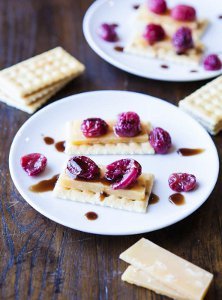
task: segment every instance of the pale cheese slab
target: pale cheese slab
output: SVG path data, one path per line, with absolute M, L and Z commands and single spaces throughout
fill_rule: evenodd
M 198 300 L 203 299 L 208 289 L 213 278 L 212 274 L 166 250 L 146 239 L 142 238 L 136 243 L 121 254 L 120 258 L 135 267 L 146 272 L 156 280 L 184 297 L 188 300 Z

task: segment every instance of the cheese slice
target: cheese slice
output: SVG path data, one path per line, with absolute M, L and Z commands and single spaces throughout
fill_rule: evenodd
M 81 127 L 82 121 L 76 120 L 77 121 L 72 121 L 67 123 L 67 141 L 73 145 L 82 145 L 103 144 L 110 144 L 125 143 L 129 143 L 133 142 L 138 143 L 148 142 L 148 134 L 151 130 L 151 126 L 149 122 L 145 123 L 141 121 L 141 133 L 134 137 L 120 137 L 116 136 L 113 130 L 113 126 L 115 125 L 115 121 L 109 121 L 107 122 L 109 126 L 108 131 L 104 136 L 92 138 L 86 138 L 83 134 L 81 130 Z
M 107 181 L 101 179 L 93 181 L 93 180 L 88 181 L 84 181 L 76 179 L 72 179 L 65 171 L 59 177 L 60 186 L 66 189 L 76 189 L 91 192 L 109 195 L 113 195 L 117 197 L 123 197 L 127 199 L 134 200 L 145 201 L 146 197 L 146 190 L 148 183 L 152 180 L 153 176 L 150 174 L 143 174 L 138 178 L 136 183 L 133 186 L 126 189 L 119 189 L 115 190 L 111 188 L 111 184 Z M 100 165 L 101 175 L 102 179 L 104 172 L 104 168 Z
M 202 299 L 206 293 L 213 278 L 212 274 L 177 256 L 153 243 L 146 239 L 142 238 L 136 243 L 120 255 L 120 258 L 133 266 L 146 272 L 155 279 L 182 296 L 188 300 L 198 300 Z
M 131 284 L 134 284 L 151 290 L 157 293 L 158 294 L 164 295 L 178 300 L 187 300 L 186 298 L 182 296 L 178 293 L 173 290 L 172 288 L 168 287 L 155 279 L 148 273 L 142 270 L 130 265 L 122 275 L 121 279 Z

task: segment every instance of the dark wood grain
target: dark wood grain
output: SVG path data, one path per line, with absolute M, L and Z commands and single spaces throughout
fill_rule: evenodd
M 11 180 L 8 168 L 8 157 L 10 145 L 18 129 L 29 118 L 28 114 L 0 103 L 0 227 L 1 231 L 0 242 L 0 299 L 43 299 L 105 299 L 151 299 L 155 300 L 166 299 L 142 288 L 129 285 L 122 282 L 120 278 L 126 264 L 118 259 L 120 253 L 143 236 L 202 267 L 214 273 L 215 277 L 207 298 L 211 300 L 222 299 L 222 207 L 221 203 L 222 187 L 221 183 L 222 177 L 220 173 L 217 185 L 206 203 L 188 218 L 170 227 L 154 232 L 142 235 L 115 237 L 88 234 L 66 228 L 47 219 L 34 210 L 24 201 L 15 188 Z M 92 1 L 86 0 L 0 0 L 0 67 L 3 68 L 59 45 L 62 46 L 86 64 L 87 71 L 83 76 L 72 82 L 54 97 L 51 102 L 69 95 L 86 91 L 104 89 L 113 89 L 135 91 L 159 97 L 175 104 L 182 98 L 204 84 L 205 81 L 189 83 L 175 83 L 150 80 L 137 77 L 119 70 L 105 62 L 90 49 L 85 40 L 82 33 L 82 21 L 84 13 Z M 222 133 L 214 138 L 220 157 L 222 156 Z

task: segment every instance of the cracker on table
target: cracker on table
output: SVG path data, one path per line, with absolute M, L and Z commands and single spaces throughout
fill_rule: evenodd
M 179 102 L 179 107 L 190 114 L 206 128 L 213 135 L 218 133 L 222 128 L 222 76 L 219 77 L 210 82 L 199 89 Z
M 52 97 L 54 95 L 67 84 L 70 80 L 69 79 L 64 81 L 63 81 L 58 84 L 57 83 L 51 91 L 46 94 L 37 99 L 37 100 L 27 104 L 25 103 L 19 102 L 14 100 L 13 96 L 10 96 L 6 94 L 0 89 L 0 100 L 10 106 L 14 107 L 30 114 L 34 113 L 34 112 L 44 104 L 46 103 L 48 99 Z
M 81 63 L 62 48 L 58 47 L 51 50 L 41 54 L 29 59 L 10 67 L 0 71 L 0 82 L 1 90 L 8 94 L 10 91 L 10 96 L 17 96 L 22 97 L 27 96 L 41 90 L 69 77 L 76 77 L 84 71 L 85 67 Z
M 88 191 L 84 191 L 76 189 L 68 189 L 63 187 L 60 182 L 62 177 L 63 172 L 59 178 L 53 191 L 54 196 L 58 198 L 79 202 L 86 203 L 114 208 L 119 209 L 130 211 L 137 212 L 145 213 L 147 208 L 149 198 L 152 190 L 154 178 L 153 174 L 145 174 L 149 180 L 147 180 L 146 193 L 146 197 L 143 201 L 139 200 L 133 200 L 125 198 L 112 195 L 107 195 L 107 197 L 101 199 L 101 195 L 102 194 Z

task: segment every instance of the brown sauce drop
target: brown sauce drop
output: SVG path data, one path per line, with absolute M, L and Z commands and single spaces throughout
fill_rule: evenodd
M 64 152 L 65 150 L 65 141 L 60 141 L 56 143 L 55 146 L 56 150 L 60 152 Z
M 185 203 L 185 199 L 183 195 L 179 193 L 174 193 L 176 194 L 173 194 L 169 196 L 169 201 L 173 204 L 180 206 L 180 205 L 184 205 Z
M 109 196 L 106 192 L 104 192 L 100 194 L 100 201 L 104 201 L 105 198 Z
M 138 8 L 139 10 L 140 5 L 138 4 L 134 5 L 133 4 L 133 9 L 137 10 Z
M 197 73 L 199 71 L 195 70 L 190 70 L 191 73 Z
M 191 156 L 200 154 L 204 152 L 205 150 L 206 149 L 196 148 L 197 149 L 191 148 L 181 148 L 177 150 L 177 153 L 181 155 L 182 156 Z
M 218 18 L 221 19 L 222 19 L 222 15 L 219 15 Z
M 53 190 L 57 181 L 59 175 L 55 175 L 51 178 L 46 180 L 43 180 L 34 185 L 31 186 L 30 185 L 29 190 L 33 192 L 38 193 L 44 192 L 51 191 Z
M 152 193 L 151 193 L 149 201 L 149 204 L 153 205 L 151 204 L 157 204 L 155 203 L 159 202 L 159 198 L 156 194 Z
M 85 215 L 86 218 L 91 221 L 95 220 L 99 217 L 98 216 L 95 212 L 87 212 Z
M 170 68 L 169 67 L 168 65 L 163 65 L 165 64 L 161 65 L 161 68 L 166 69 Z
M 50 137 L 47 136 L 43 138 L 43 139 L 45 143 L 45 144 L 50 145 L 54 144 L 54 139 Z
M 120 46 L 116 46 L 115 45 L 114 50 L 118 52 L 123 52 L 124 48 L 125 47 Z

